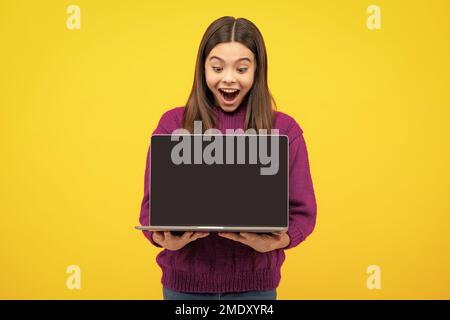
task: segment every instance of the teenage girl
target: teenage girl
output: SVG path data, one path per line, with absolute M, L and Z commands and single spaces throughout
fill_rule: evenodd
M 199 47 L 192 90 L 185 106 L 174 108 L 163 114 L 153 134 L 171 134 L 175 129 L 184 128 L 193 133 L 194 121 L 202 121 L 203 131 L 214 127 L 225 133 L 226 129 L 275 129 L 289 138 L 289 227 L 287 231 L 270 234 L 247 233 L 185 232 L 180 233 L 143 231 L 148 240 L 154 245 L 163 249 L 157 256 L 156 260 L 162 271 L 163 299 L 276 299 L 276 291 L 281 279 L 281 268 L 285 259 L 284 251 L 297 246 L 313 231 L 316 221 L 316 202 L 303 132 L 298 123 L 291 116 L 275 110 L 276 104 L 268 88 L 267 75 L 267 55 L 263 38 L 257 27 L 248 19 L 225 16 L 216 20 L 207 28 Z M 149 225 L 149 187 L 150 147 L 147 156 L 144 185 L 144 194 L 141 206 L 140 225 Z M 233 201 L 224 194 L 223 201 Z

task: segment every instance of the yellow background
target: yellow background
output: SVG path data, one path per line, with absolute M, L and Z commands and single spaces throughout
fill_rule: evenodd
M 0 298 L 67 299 L 115 298 L 161 299 L 160 270 L 154 259 L 158 251 L 134 227 L 137 223 L 143 192 L 145 159 L 150 136 L 164 110 L 184 104 L 191 88 L 198 45 L 207 26 L 218 17 L 229 15 L 249 18 L 260 28 L 267 45 L 269 61 L 269 83 L 280 110 L 293 116 L 304 130 L 318 206 L 318 219 L 315 231 L 307 241 L 287 253 L 278 294 L 279 299 L 339 299 L 450 298 L 450 197 L 449 140 L 450 135 L 449 44 L 448 1 L 227 1 L 47 1 L 1 0 L 0 5 L 0 61 L 1 199 Z M 67 5 L 78 4 L 81 10 L 81 31 L 66 28 Z M 366 28 L 367 8 L 372 3 L 381 7 L 381 31 Z M 367 267 L 373 264 L 381 267 L 381 291 L 366 288 Z M 81 290 L 68 290 L 66 269 L 70 264 L 81 267 Z

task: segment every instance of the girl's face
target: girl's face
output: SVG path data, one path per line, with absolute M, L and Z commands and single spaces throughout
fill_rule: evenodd
M 237 109 L 243 100 L 253 84 L 256 65 L 255 64 L 254 54 L 245 46 L 237 41 L 217 44 L 210 52 L 205 61 L 205 73 L 207 85 L 215 97 L 215 103 L 227 112 L 231 112 Z

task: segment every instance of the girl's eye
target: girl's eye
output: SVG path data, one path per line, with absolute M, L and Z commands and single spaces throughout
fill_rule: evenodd
M 239 68 L 237 69 L 239 73 L 243 73 L 247 71 L 249 69 L 247 68 Z M 212 67 L 212 69 L 216 72 L 221 72 L 222 70 L 222 68 L 220 67 Z

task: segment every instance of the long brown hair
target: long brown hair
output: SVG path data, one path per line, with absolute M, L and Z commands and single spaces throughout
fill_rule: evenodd
M 217 123 L 213 94 L 207 86 L 205 74 L 205 60 L 212 49 L 218 44 L 233 41 L 240 42 L 253 52 L 256 62 L 256 67 L 253 85 L 241 103 L 247 103 L 244 130 L 251 128 L 258 130 L 263 129 L 271 130 L 273 126 L 273 109 L 276 108 L 276 103 L 269 90 L 267 80 L 267 56 L 266 49 L 262 35 L 256 26 L 249 20 L 242 18 L 236 18 L 228 16 L 224 16 L 214 21 L 207 29 L 201 41 L 198 51 L 193 86 L 190 95 L 186 104 L 183 119 L 183 127 L 193 134 L 194 122 L 197 120 L 202 121 L 203 130 L 215 128 Z

